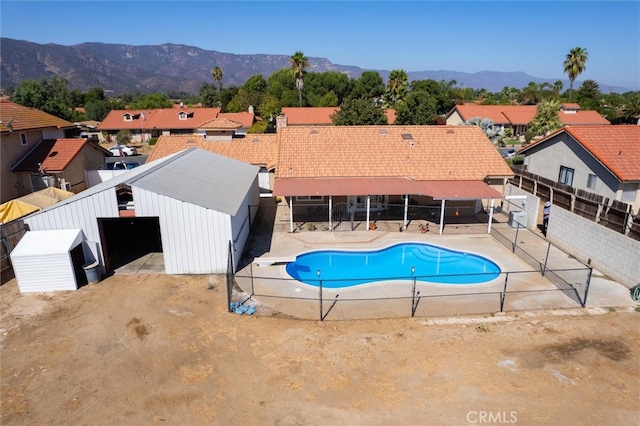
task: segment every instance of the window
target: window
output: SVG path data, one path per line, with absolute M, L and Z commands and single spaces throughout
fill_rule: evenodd
M 587 187 L 591 189 L 595 189 L 597 180 L 597 176 L 593 174 L 589 174 L 588 176 Z
M 296 196 L 296 201 L 321 201 L 323 200 L 323 196 Z
M 20 133 L 21 144 L 24 146 L 28 144 L 28 142 L 27 138 L 26 133 Z
M 133 121 L 133 116 L 130 114 L 125 114 L 124 117 L 124 121 Z
M 573 181 L 574 169 L 569 168 L 562 166 L 560 168 L 560 173 L 559 177 L 558 182 L 564 184 L 571 186 Z
M 620 201 L 625 202 L 633 202 L 636 200 L 636 196 L 638 189 L 638 183 L 624 183 L 622 187 L 622 193 Z

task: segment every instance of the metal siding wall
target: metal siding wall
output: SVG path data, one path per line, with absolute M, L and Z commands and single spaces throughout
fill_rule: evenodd
M 110 189 L 76 201 L 56 207 L 50 210 L 45 211 L 25 219 L 25 223 L 27 223 L 32 231 L 37 231 L 67 229 L 82 229 L 87 240 L 96 243 L 100 253 L 93 253 L 96 258 L 102 261 L 103 257 L 97 218 L 112 217 L 119 217 L 118 207 L 116 194 L 114 187 Z
M 77 290 L 77 285 L 70 258 L 68 252 L 59 254 L 42 256 L 21 256 L 12 258 L 13 267 L 16 275 L 19 289 L 22 292 L 48 292 L 62 290 Z
M 133 186 L 133 195 L 136 206 L 136 216 L 159 216 L 166 274 L 197 274 L 218 273 L 226 271 L 226 253 L 227 242 L 230 238 L 229 216 L 225 214 L 156 194 Z
M 260 193 L 258 183 L 258 176 L 256 179 L 250 190 L 245 197 L 239 210 L 236 216 L 231 218 L 232 234 L 236 240 L 234 256 L 234 268 L 238 266 L 240 260 L 250 233 L 250 225 L 252 222 L 252 218 L 249 211 L 249 206 L 255 206 L 260 204 Z M 239 235 L 235 235 L 240 232 L 241 228 L 243 229 Z M 246 219 L 247 223 L 242 227 Z M 256 212 L 254 211 L 254 217 Z

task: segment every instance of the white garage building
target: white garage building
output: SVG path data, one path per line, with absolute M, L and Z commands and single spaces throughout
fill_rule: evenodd
M 24 219 L 32 231 L 71 229 L 81 229 L 86 237 L 85 245 L 99 262 L 104 272 L 108 272 L 148 252 L 163 252 L 165 272 L 169 274 L 202 274 L 227 272 L 229 244 L 232 244 L 232 265 L 237 266 L 249 234 L 256 209 L 249 207 L 259 205 L 258 167 L 202 150 L 191 148 L 136 168 L 86 190 L 46 209 L 35 213 Z

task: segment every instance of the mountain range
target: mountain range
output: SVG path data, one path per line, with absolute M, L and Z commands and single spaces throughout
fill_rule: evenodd
M 251 76 L 261 74 L 266 78 L 272 73 L 280 69 L 289 67 L 289 55 L 256 54 L 244 55 L 225 53 L 179 44 L 169 44 L 138 46 L 121 44 L 85 43 L 69 46 L 54 44 L 42 44 L 0 37 L 0 80 L 3 88 L 10 86 L 17 87 L 23 79 L 37 80 L 57 75 L 66 79 L 70 88 L 85 91 L 93 87 L 102 87 L 109 96 L 138 91 L 142 93 L 179 91 L 197 94 L 203 82 L 215 83 L 211 75 L 211 69 L 216 65 L 223 70 L 222 86 L 241 86 Z M 409 80 L 456 80 L 458 87 L 483 88 L 494 93 L 507 86 L 521 89 L 531 82 L 541 83 L 546 82 L 552 83 L 558 80 L 534 77 L 522 72 L 507 72 L 483 71 L 472 73 L 439 70 L 439 71 L 408 71 Z M 378 71 L 385 82 L 391 70 L 368 70 L 355 66 L 334 64 L 327 58 L 309 57 L 309 72 L 337 71 L 345 73 L 351 78 L 357 78 L 365 71 Z M 623 93 L 630 89 L 604 85 L 598 81 L 601 91 Z M 569 88 L 569 80 L 562 80 L 565 88 Z

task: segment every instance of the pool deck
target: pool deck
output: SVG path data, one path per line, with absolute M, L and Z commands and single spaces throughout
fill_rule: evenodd
M 248 276 L 252 271 L 255 276 L 290 279 L 285 270 L 285 263 L 294 260 L 297 255 L 310 251 L 331 249 L 348 250 L 378 250 L 401 242 L 423 242 L 454 250 L 470 252 L 486 257 L 497 263 L 503 272 L 530 271 L 522 274 L 511 274 L 520 284 L 510 284 L 513 290 L 544 290 L 539 292 L 512 294 L 504 310 L 526 310 L 580 307 L 560 291 L 551 291 L 557 288 L 527 263 L 487 233 L 487 225 L 447 225 L 444 235 L 439 235 L 437 225 L 430 224 L 430 232 L 421 233 L 416 222 L 401 233 L 397 222 L 377 222 L 377 230 L 335 231 L 331 232 L 319 229 L 315 231 L 302 230 L 291 234 L 288 224 L 276 223 L 271 231 L 249 241 L 249 258 L 253 260 L 240 269 L 236 274 Z M 635 306 L 628 289 L 593 269 L 586 307 L 628 307 Z M 340 299 L 358 298 L 363 290 L 375 288 L 376 297 L 397 297 L 397 290 L 406 296 L 406 287 L 398 285 L 395 292 L 387 282 L 335 290 L 326 288 L 322 296 L 331 299 L 339 294 Z M 295 281 L 287 281 L 287 285 L 263 286 L 255 289 L 255 293 L 277 296 L 317 297 L 317 288 Z M 549 245 L 540 233 L 520 228 L 517 236 L 519 246 L 540 262 L 544 262 Z M 547 263 L 550 269 L 573 269 L 585 267 L 572 257 L 552 246 L 549 251 Z M 419 283 L 422 295 L 428 295 L 434 288 L 437 296 L 445 295 L 449 291 L 441 289 L 455 287 L 455 292 L 464 292 L 466 286 L 447 286 Z M 476 287 L 471 291 L 500 292 L 505 281 L 502 276 L 492 282 Z M 515 238 L 516 230 L 503 223 L 495 223 L 491 226 L 511 240 Z M 282 312 L 284 304 L 276 308 Z M 317 315 L 314 307 L 311 315 Z M 433 314 L 433 305 L 429 311 Z

